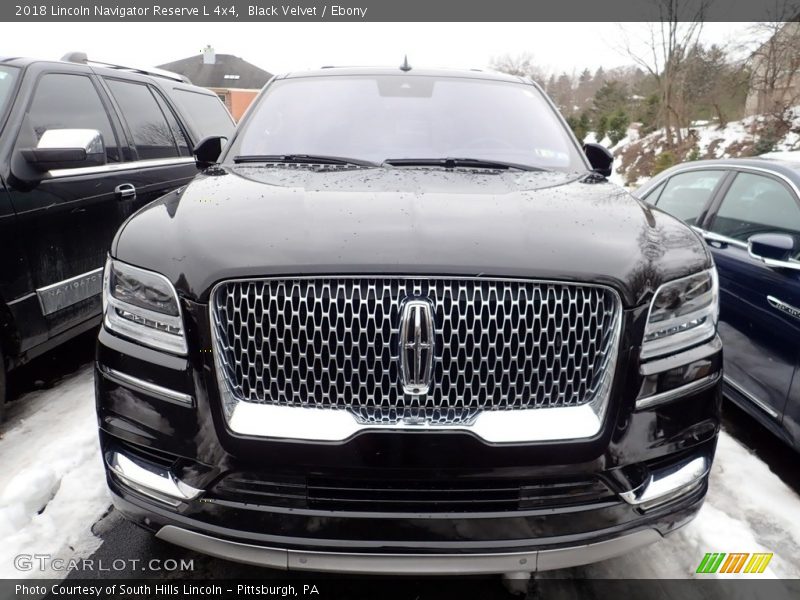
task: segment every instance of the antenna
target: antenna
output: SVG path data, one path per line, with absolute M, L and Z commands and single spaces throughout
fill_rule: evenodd
M 406 72 L 410 71 L 412 67 L 410 66 L 408 62 L 407 55 L 405 55 L 403 64 L 400 66 L 400 70 Z

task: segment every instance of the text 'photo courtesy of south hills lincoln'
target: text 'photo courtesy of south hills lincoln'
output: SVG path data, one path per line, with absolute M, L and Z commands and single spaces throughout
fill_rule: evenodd
M 633 0 L 475 3 L 455 0 L 243 2 L 61 0 L 0 6 L 0 514 L 0 599 L 147 600 L 260 597 L 375 600 L 625 597 L 789 600 L 800 596 L 800 86 L 800 0 Z

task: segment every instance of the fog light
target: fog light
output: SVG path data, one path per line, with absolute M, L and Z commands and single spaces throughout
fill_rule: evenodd
M 183 502 L 197 498 L 203 491 L 192 487 L 175 477 L 169 469 L 139 458 L 112 451 L 106 457 L 108 468 L 124 485 L 145 496 L 174 507 Z
M 664 504 L 672 500 L 685 495 L 698 488 L 703 482 L 710 469 L 710 460 L 703 455 L 690 460 L 681 462 L 653 471 L 645 482 L 634 490 L 621 493 L 620 495 L 626 502 L 643 510 L 647 510 Z

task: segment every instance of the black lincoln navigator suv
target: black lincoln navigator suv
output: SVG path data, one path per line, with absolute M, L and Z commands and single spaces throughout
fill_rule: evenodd
M 692 229 L 607 182 L 611 157 L 598 146 L 581 147 L 541 88 L 526 79 L 488 73 L 404 69 L 329 69 L 276 77 L 266 86 L 223 151 L 213 138 L 194 149 L 203 174 L 134 214 L 116 234 L 104 272 L 104 320 L 97 351 L 96 390 L 102 450 L 116 508 L 168 542 L 233 560 L 277 568 L 366 573 L 527 573 L 601 560 L 656 541 L 693 519 L 702 504 L 719 428 L 721 344 L 717 336 L 717 278 L 712 257 Z

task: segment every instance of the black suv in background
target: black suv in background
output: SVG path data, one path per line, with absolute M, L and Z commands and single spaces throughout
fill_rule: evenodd
M 0 59 L 0 415 L 4 398 L 5 372 L 100 322 L 102 269 L 112 238 L 122 222 L 143 205 L 188 182 L 197 172 L 191 148 L 206 136 L 230 137 L 235 124 L 222 103 L 213 92 L 191 85 L 177 75 L 161 71 L 145 71 L 86 62 L 85 55 L 74 54 L 56 62 L 17 58 Z
M 113 242 L 104 275 L 105 315 L 98 342 L 96 388 L 101 444 L 114 503 L 123 514 L 167 541 L 225 558 L 279 568 L 372 573 L 503 573 L 513 576 L 596 561 L 654 542 L 692 519 L 703 503 L 719 425 L 721 346 L 717 333 L 717 276 L 709 250 L 691 228 L 609 183 L 610 155 L 597 146 L 581 147 L 543 91 L 529 80 L 477 72 L 422 71 L 402 69 L 330 69 L 277 77 L 262 92 L 222 154 L 213 139 L 197 147 L 197 161 L 219 163 L 128 219 Z

